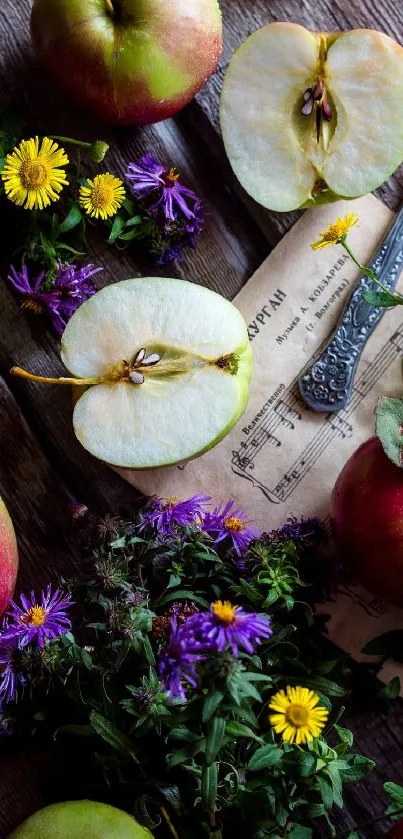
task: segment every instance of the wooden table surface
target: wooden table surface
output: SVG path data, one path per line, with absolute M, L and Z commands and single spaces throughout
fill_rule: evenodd
M 174 120 L 137 130 L 114 130 L 96 125 L 84 115 L 69 107 L 37 64 L 31 49 L 29 27 L 31 0 L 0 0 L 0 107 L 12 102 L 23 110 L 33 131 L 92 139 L 102 137 L 113 145 L 107 166 L 117 174 L 147 150 L 177 166 L 184 180 L 202 195 L 208 209 L 207 224 L 199 244 L 170 273 L 203 284 L 232 298 L 293 223 L 298 214 L 277 214 L 264 211 L 246 195 L 236 181 L 225 156 L 218 126 L 218 102 L 223 74 L 234 49 L 261 24 L 277 20 L 293 20 L 313 29 L 332 31 L 357 27 L 379 28 L 403 43 L 403 20 L 397 0 L 283 0 L 221 0 L 224 22 L 225 47 L 217 73 L 192 103 Z M 69 398 L 64 388 L 34 386 L 10 377 L 9 370 L 14 363 L 47 375 L 62 373 L 58 339 L 19 315 L 17 299 L 4 281 L 0 281 L 0 489 L 16 525 L 20 554 L 19 587 L 39 586 L 75 562 L 76 549 L 57 524 L 72 497 L 98 510 L 128 509 L 137 496 L 117 475 L 87 454 L 73 436 Z M 345 811 L 335 817 L 340 828 L 364 821 L 383 810 L 382 782 L 388 779 L 403 783 L 403 711 L 399 701 L 386 718 L 372 712 L 349 719 L 356 734 L 356 748 L 377 761 L 377 769 L 365 783 L 354 786 L 347 791 Z M 43 777 L 33 756 L 0 758 L 0 839 L 43 803 Z M 159 272 L 138 261 L 132 251 L 119 255 L 102 245 L 92 252 L 91 258 L 106 269 L 98 278 L 98 286 L 142 274 Z M 400 173 L 377 193 L 395 210 L 403 196 L 403 178 Z M 378 837 L 384 834 L 385 824 L 360 832 L 360 837 Z M 2 271 L 7 267 L 7 244 L 2 240 Z

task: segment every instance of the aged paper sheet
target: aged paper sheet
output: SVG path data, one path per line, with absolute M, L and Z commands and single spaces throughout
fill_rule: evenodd
M 368 341 L 359 365 L 350 402 L 347 408 L 336 414 L 315 414 L 305 408 L 299 395 L 297 380 L 300 373 L 330 335 L 358 276 L 358 270 L 339 245 L 314 252 L 308 246 L 336 217 L 355 210 L 361 222 L 349 235 L 350 245 L 363 264 L 367 264 L 386 232 L 393 218 L 392 212 L 371 195 L 359 199 L 306 211 L 245 286 L 234 301 L 245 317 L 254 355 L 254 369 L 249 407 L 231 434 L 215 448 L 197 460 L 182 466 L 147 472 L 121 472 L 122 476 L 148 495 L 188 497 L 197 492 L 210 494 L 215 502 L 232 497 L 265 531 L 281 526 L 289 515 L 327 518 L 331 489 L 343 465 L 359 444 L 374 433 L 374 406 L 381 395 L 396 396 L 402 393 L 401 359 L 403 348 L 403 310 L 399 307 L 387 312 Z M 342 647 L 358 657 L 365 642 L 391 627 L 403 626 L 403 610 L 389 608 L 356 585 L 339 594 L 338 601 L 332 608 L 331 635 Z M 396 665 L 389 665 L 386 676 L 396 671 Z

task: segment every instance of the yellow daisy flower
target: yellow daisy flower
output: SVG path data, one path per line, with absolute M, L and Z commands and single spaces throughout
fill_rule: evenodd
M 123 182 L 118 178 L 109 173 L 105 173 L 97 176 L 92 180 L 88 180 L 86 185 L 81 187 L 79 200 L 80 204 L 91 217 L 106 219 L 111 216 L 115 215 L 125 199 L 125 192 Z
M 356 213 L 347 213 L 344 217 L 340 217 L 323 232 L 320 234 L 321 239 L 311 244 L 311 250 L 317 250 L 322 249 L 326 247 L 338 244 L 345 238 L 350 229 L 360 223 Z
M 3 169 L 0 174 L 3 181 L 7 197 L 16 204 L 30 210 L 35 209 L 43 209 L 58 199 L 63 186 L 68 185 L 65 171 L 62 167 L 70 162 L 64 149 L 50 139 L 45 136 L 40 143 L 39 137 L 35 137 L 28 140 L 24 140 L 6 156 Z
M 306 743 L 314 738 L 319 736 L 326 722 L 329 713 L 327 709 L 318 705 L 320 698 L 315 692 L 303 687 L 295 687 L 287 686 L 286 691 L 282 690 L 275 694 L 270 702 L 268 707 L 276 713 L 269 715 L 269 720 L 276 733 L 281 734 L 285 742 L 300 744 Z

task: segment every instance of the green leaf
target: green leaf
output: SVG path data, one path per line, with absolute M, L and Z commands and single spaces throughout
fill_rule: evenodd
M 294 751 L 284 754 L 282 761 L 282 766 L 285 770 L 290 772 L 292 776 L 307 778 L 315 773 L 317 764 L 317 757 L 311 752 L 307 752 L 300 750 L 302 751 Z
M 379 696 L 392 700 L 397 698 L 400 694 L 401 684 L 400 679 L 397 675 L 396 677 L 392 678 L 390 682 L 383 687 L 379 692 Z
M 341 726 L 337 724 L 334 724 L 333 727 L 340 739 L 340 741 L 350 747 L 352 746 L 354 741 L 353 734 L 350 730 Z
M 131 227 L 139 225 L 142 223 L 143 219 L 141 215 L 137 215 L 132 217 L 126 221 L 126 227 Z
M 270 767 L 279 763 L 283 756 L 283 750 L 277 746 L 268 744 L 270 745 L 265 745 L 257 749 L 251 758 L 248 764 L 248 770 L 253 772 Z
M 209 724 L 207 733 L 206 744 L 206 763 L 210 765 L 215 762 L 215 760 L 223 744 L 226 727 L 226 719 L 219 717 L 213 717 Z
M 341 773 L 336 765 L 342 762 L 334 761 L 328 764 L 327 773 L 330 779 L 333 791 L 334 803 L 337 807 L 342 808 L 343 806 L 342 790 L 342 786 Z
M 360 835 L 359 835 L 358 831 L 354 830 L 353 831 L 349 833 L 347 839 L 360 839 Z
M 393 782 L 387 782 L 383 784 L 383 788 L 385 792 L 392 800 L 396 804 L 399 809 L 403 807 L 403 787 Z
M 392 293 L 387 290 L 382 291 L 365 291 L 362 296 L 364 300 L 372 306 L 386 308 L 393 307 L 403 304 L 403 297 Z
M 190 590 L 176 590 L 168 593 L 158 601 L 158 605 L 162 606 L 172 601 L 179 600 L 191 600 L 201 606 L 205 608 L 209 608 L 210 604 L 206 599 L 195 594 Z
M 78 226 L 82 220 L 82 214 L 78 206 L 74 204 L 71 208 L 67 215 L 64 219 L 58 226 L 58 235 L 64 234 L 68 232 Z
M 377 637 L 366 644 L 362 651 L 365 655 L 386 657 L 391 658 L 399 663 L 403 663 L 403 630 L 396 629 L 387 632 Z
M 302 685 L 320 693 L 331 696 L 336 696 L 340 697 L 345 695 L 347 691 L 335 682 L 320 676 L 317 676 L 313 678 L 307 678 L 300 676 L 295 678 L 288 678 L 288 683 L 291 684 Z
M 211 690 L 204 700 L 202 715 L 202 720 L 205 724 L 210 719 L 218 708 L 222 701 L 224 697 L 224 693 L 220 691 L 216 690 Z
M 109 244 L 113 244 L 120 235 L 124 229 L 125 225 L 124 219 L 120 215 L 116 215 L 114 219 L 109 237 L 107 241 Z
M 203 808 L 209 813 L 215 813 L 216 805 L 218 782 L 218 773 L 217 764 L 215 763 L 211 765 L 203 767 L 201 783 L 201 789 Z
M 137 761 L 135 757 L 135 752 L 134 745 L 126 735 L 117 728 L 117 726 L 102 715 L 93 710 L 90 715 L 90 722 L 95 732 L 105 740 L 110 745 L 119 752 L 129 755 Z
M 313 835 L 313 831 L 312 828 L 303 826 L 302 825 L 294 824 L 289 833 L 286 834 L 289 839 L 312 839 Z
M 379 400 L 375 409 L 376 421 L 376 433 L 380 440 L 386 455 L 393 463 L 399 467 L 403 467 L 403 438 L 402 434 L 403 428 L 403 399 L 387 398 L 386 397 Z
M 180 728 L 174 728 L 168 733 L 167 738 L 184 741 L 191 742 L 197 742 L 200 740 L 200 736 L 197 734 L 184 727 Z
M 255 734 L 252 729 L 244 724 L 234 721 L 227 721 L 226 726 L 226 732 L 231 736 L 236 737 L 249 738 L 254 740 L 260 743 L 264 743 L 263 742 L 262 738 Z
M 327 811 L 329 809 L 333 806 L 333 789 L 332 785 L 328 779 L 322 775 L 318 773 L 316 780 L 319 791 L 324 805 Z
M 93 663 L 92 658 L 89 652 L 83 648 L 81 648 L 80 652 L 81 658 L 85 667 L 89 670 L 93 669 L 92 668 Z
M 206 739 L 201 737 L 198 741 L 191 743 L 186 747 L 180 750 L 173 752 L 168 759 L 167 764 L 169 769 L 171 769 L 177 765 L 187 762 L 189 758 L 193 757 L 205 749 L 206 745 Z

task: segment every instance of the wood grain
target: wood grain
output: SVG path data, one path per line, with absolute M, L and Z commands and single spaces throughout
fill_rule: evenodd
M 403 20 L 399 3 L 387 0 L 285 0 L 221 0 L 226 45 L 216 74 L 192 103 L 175 119 L 145 129 L 117 130 L 96 124 L 70 106 L 53 86 L 32 55 L 29 33 L 30 0 L 0 0 L 0 105 L 17 104 L 27 117 L 27 137 L 35 132 L 67 135 L 90 139 L 104 137 L 112 146 L 106 166 L 122 176 L 128 162 L 147 150 L 177 166 L 184 180 L 201 194 L 207 209 L 206 228 L 197 250 L 187 253 L 182 261 L 167 273 L 209 286 L 232 299 L 299 214 L 274 214 L 261 209 L 240 187 L 225 156 L 219 128 L 218 107 L 222 79 L 234 49 L 257 27 L 274 20 L 293 20 L 313 29 L 327 31 L 357 27 L 379 28 L 403 42 Z M 11 257 L 10 248 L 13 232 L 2 227 L 0 262 L 0 377 L 0 487 L 15 522 L 20 550 L 20 587 L 42 584 L 77 561 L 75 543 L 61 524 L 72 497 L 100 510 L 130 509 L 137 501 L 137 494 L 104 465 L 93 460 L 78 444 L 72 432 L 70 395 L 64 388 L 33 386 L 9 377 L 9 368 L 16 363 L 43 374 L 57 375 L 62 371 L 58 340 L 38 322 L 22 317 L 15 297 L 4 278 Z M 383 810 L 382 782 L 388 779 L 403 783 L 403 715 L 400 701 L 388 717 L 368 713 L 349 720 L 355 732 L 357 749 L 377 761 L 377 771 L 368 780 L 347 790 L 345 809 L 334 817 L 340 828 L 365 821 Z M 44 788 L 39 757 L 29 755 L 23 756 L 0 756 L 0 839 L 4 839 L 12 828 L 43 802 Z M 132 276 L 160 273 L 133 250 L 118 254 L 96 240 L 90 258 L 105 269 L 97 278 L 99 286 Z M 401 169 L 378 193 L 395 210 L 403 195 L 403 177 Z M 384 824 L 359 832 L 362 839 L 374 839 L 384 833 Z M 317 833 L 328 837 L 328 830 Z

